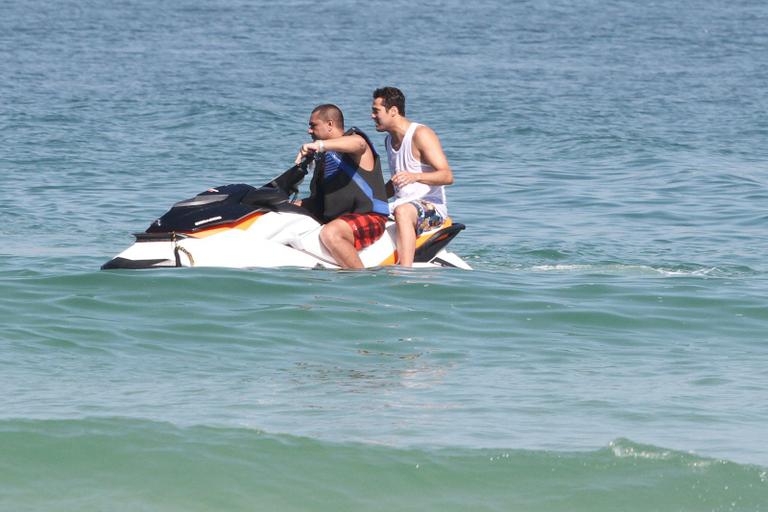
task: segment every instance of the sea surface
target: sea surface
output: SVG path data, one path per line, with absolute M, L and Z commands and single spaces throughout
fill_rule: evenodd
M 398 511 L 643 512 L 768 511 L 768 3 L 754 0 L 631 1 L 627 0 L 263 1 L 227 0 L 3 0 L 0 11 L 0 511 Z M 372 89 L 395 84 L 407 94 L 407 116 L 432 127 L 440 137 L 457 181 L 448 190 L 450 215 L 467 227 L 451 245 L 475 270 L 387 268 L 357 272 L 291 269 L 176 269 L 149 271 L 98 270 L 175 202 L 226 182 L 261 185 L 292 164 L 314 105 L 333 101 L 384 150 L 369 115 Z

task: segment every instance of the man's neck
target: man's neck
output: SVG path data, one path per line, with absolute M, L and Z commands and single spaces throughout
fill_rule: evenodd
M 388 131 L 393 149 L 398 150 L 401 145 L 406 133 L 412 122 L 403 116 L 402 118 L 399 118 L 392 129 Z

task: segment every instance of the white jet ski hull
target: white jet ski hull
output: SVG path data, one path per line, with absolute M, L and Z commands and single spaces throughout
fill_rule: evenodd
M 293 213 L 269 212 L 261 215 L 246 228 L 233 227 L 219 230 L 214 233 L 171 233 L 163 237 L 147 237 L 139 234 L 135 243 L 104 265 L 103 269 L 124 268 L 203 267 L 258 268 L 296 267 L 313 268 L 340 268 L 319 240 L 319 233 L 322 226 L 309 216 Z M 396 264 L 396 228 L 394 222 L 388 221 L 385 234 L 372 245 L 362 250 L 359 254 L 364 266 L 369 268 Z M 452 267 L 471 269 L 469 265 L 456 255 L 442 248 L 426 261 L 414 262 L 414 267 Z M 420 247 L 450 227 L 450 225 L 423 234 L 419 239 Z

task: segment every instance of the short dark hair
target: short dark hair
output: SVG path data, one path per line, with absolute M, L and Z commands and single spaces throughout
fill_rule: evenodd
M 330 120 L 337 124 L 343 131 L 344 127 L 344 117 L 340 108 L 333 104 L 322 104 L 315 107 L 310 114 L 318 113 L 322 120 Z
M 405 105 L 405 97 L 402 91 L 395 87 L 388 86 L 386 87 L 378 88 L 373 93 L 373 99 L 382 98 L 384 107 L 388 110 L 393 106 L 397 107 L 400 114 L 401 115 L 405 116 L 406 112 Z

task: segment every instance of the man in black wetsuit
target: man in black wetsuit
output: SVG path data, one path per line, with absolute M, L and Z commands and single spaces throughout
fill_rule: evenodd
M 314 141 L 302 145 L 296 159 L 297 163 L 306 157 L 317 153 L 316 166 L 310 187 L 310 196 L 301 200 L 299 204 L 309 210 L 324 225 L 320 233 L 320 240 L 342 268 L 364 268 L 357 252 L 373 243 L 383 234 L 389 211 L 386 191 L 379 157 L 367 136 L 355 127 L 345 132 L 343 114 L 337 106 L 324 103 L 313 110 L 310 117 L 308 132 Z

